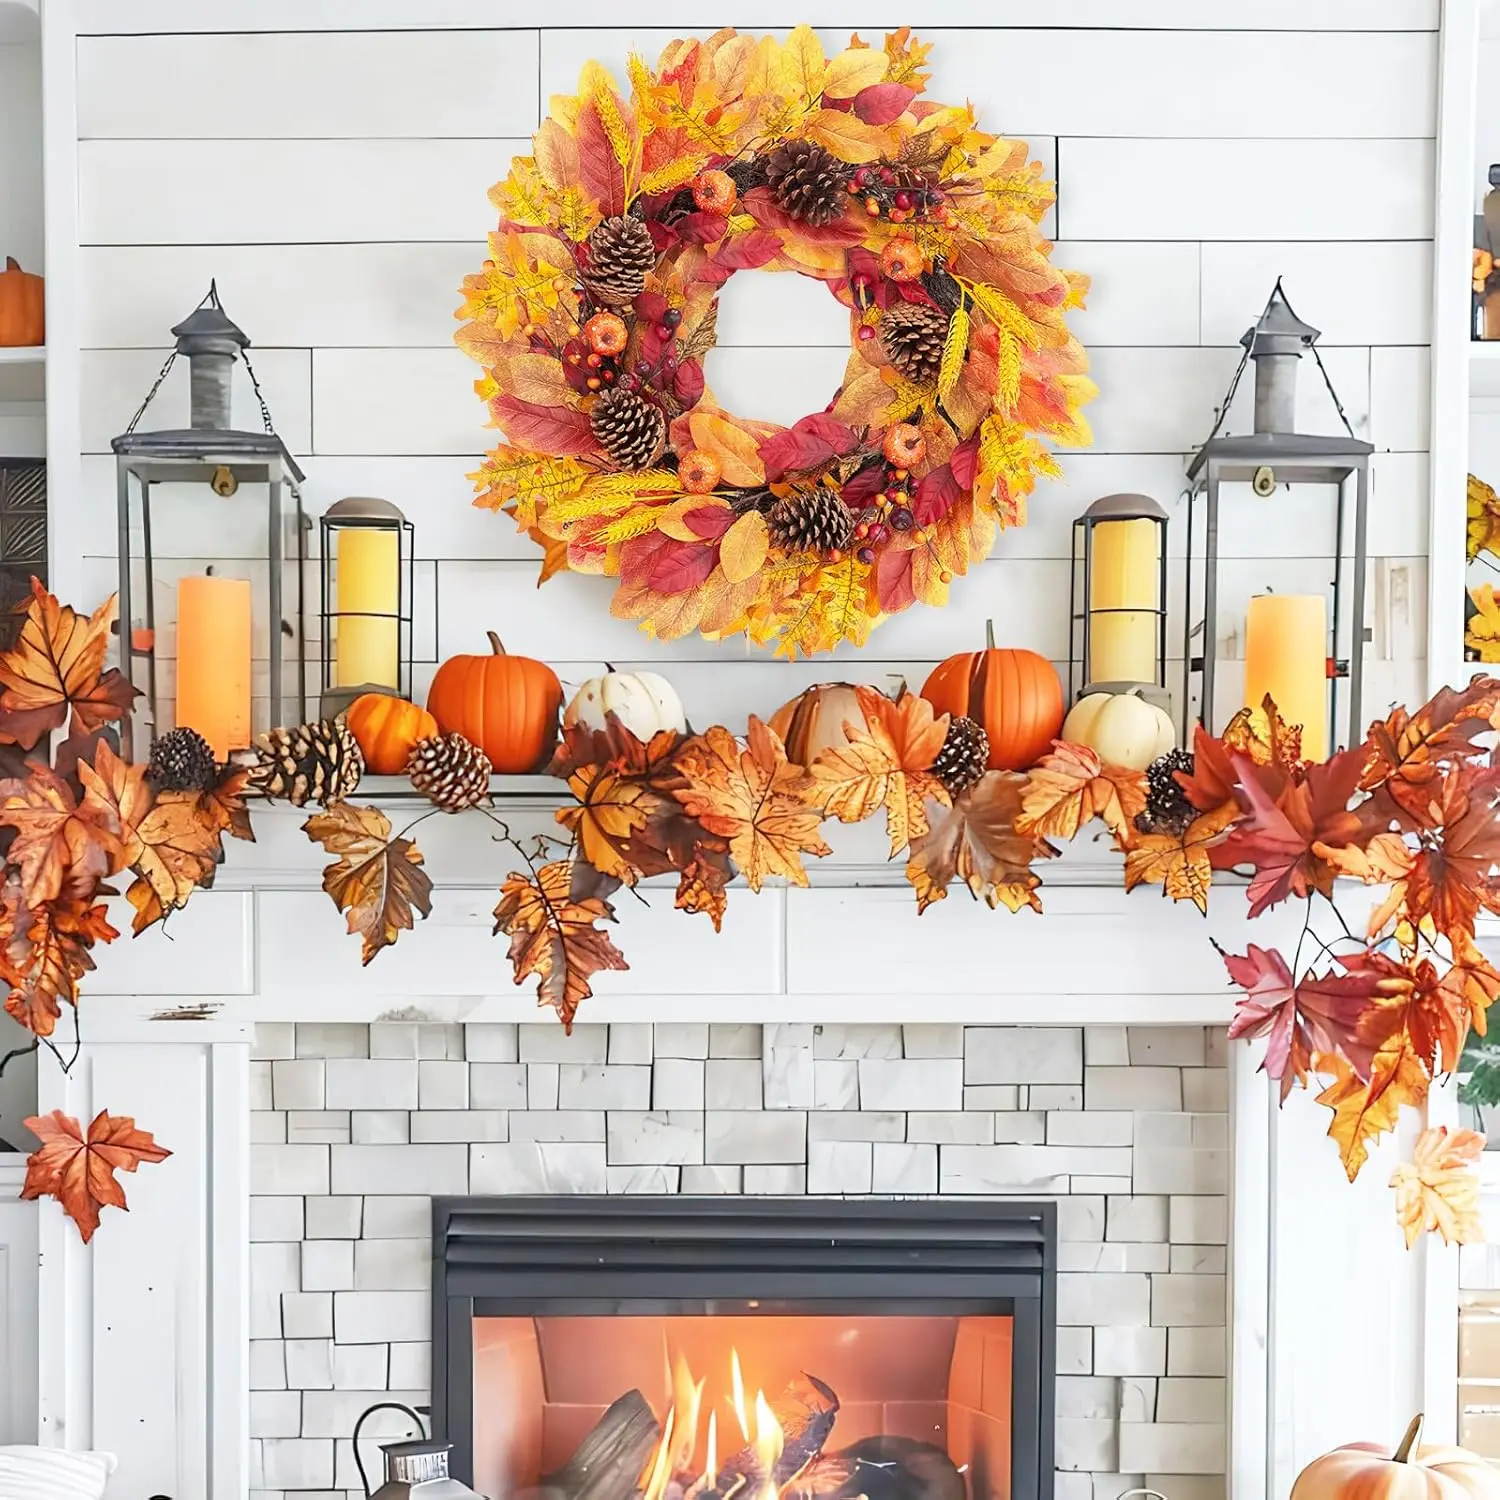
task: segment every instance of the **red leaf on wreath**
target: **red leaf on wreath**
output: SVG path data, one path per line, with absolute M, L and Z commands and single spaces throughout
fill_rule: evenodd
M 813 225 L 788 213 L 778 204 L 768 187 L 756 187 L 742 196 L 745 210 L 752 215 L 760 226 L 783 232 L 783 236 L 814 245 L 848 247 L 861 244 L 867 232 L 867 225 L 846 214 L 823 225 Z
M 852 429 L 824 412 L 801 418 L 792 426 L 761 442 L 758 451 L 766 470 L 767 480 L 774 483 L 790 472 L 818 468 L 856 447 L 857 439 Z M 849 502 L 847 486 L 842 498 Z
M 948 462 L 954 477 L 963 490 L 972 489 L 978 464 L 979 434 L 977 432 L 957 446 L 949 456 Z
M 876 594 L 880 608 L 887 613 L 894 613 L 914 603 L 916 597 L 912 574 L 913 552 L 909 549 L 900 550 L 889 546 L 880 551 L 876 565 Z
M 899 118 L 916 96 L 915 91 L 905 85 L 894 83 L 881 83 L 867 86 L 854 95 L 852 103 L 853 113 L 866 124 L 877 126 L 887 125 Z
M 1371 971 L 1315 976 L 1308 973 L 1295 981 L 1281 952 L 1263 949 L 1251 943 L 1245 956 L 1220 952 L 1233 982 L 1245 990 L 1245 998 L 1238 1000 L 1228 1034 L 1231 1040 L 1247 1037 L 1267 1037 L 1267 1050 L 1260 1069 L 1279 1082 L 1283 1101 L 1295 1084 L 1305 1083 L 1315 1053 L 1340 1052 L 1360 1077 L 1367 1079 L 1378 1044 L 1360 1036 L 1358 1025 L 1383 977 Z
M 721 268 L 733 270 L 761 268 L 775 258 L 781 252 L 781 241 L 777 235 L 769 231 L 757 228 L 731 239 L 717 248 L 710 257 L 711 263 Z
M 697 359 L 683 361 L 676 369 L 673 382 L 673 392 L 679 404 L 685 408 L 692 408 L 701 398 L 705 388 L 705 379 L 701 363 Z
M 705 541 L 718 541 L 731 528 L 738 518 L 733 509 L 726 505 L 721 504 L 714 506 L 700 506 L 683 513 L 680 519 L 685 526 Z
M 725 215 L 707 212 L 693 212 L 685 215 L 673 223 L 672 227 L 680 239 L 687 243 L 710 244 L 722 239 L 728 231 L 728 220 Z M 777 240 L 776 247 L 765 259 L 769 259 L 781 248 Z M 718 261 L 721 265 L 727 263 Z
M 149 1132 L 137 1129 L 133 1117 L 116 1117 L 101 1109 L 84 1133 L 78 1121 L 55 1109 L 47 1116 L 27 1118 L 23 1123 L 43 1143 L 28 1159 L 21 1199 L 55 1198 L 78 1227 L 83 1243 L 88 1243 L 98 1226 L 100 1208 L 110 1205 L 128 1211 L 125 1194 L 114 1174 L 120 1170 L 134 1172 L 141 1163 L 160 1163 L 173 1153 L 157 1145 Z
M 658 554 L 647 577 L 648 586 L 663 593 L 674 594 L 698 587 L 706 581 L 716 565 L 718 552 L 716 547 L 669 541 Z
M 496 424 L 512 443 L 552 456 L 572 456 L 599 452 L 599 446 L 591 430 L 588 414 L 565 407 L 544 406 L 509 395 L 493 397 L 489 405 Z
M 876 461 L 859 470 L 843 485 L 841 494 L 846 504 L 852 507 L 860 506 L 872 500 L 883 491 L 886 483 L 884 463 Z
M 597 200 L 601 213 L 607 216 L 622 214 L 626 208 L 624 170 L 615 154 L 595 104 L 591 100 L 583 103 L 578 112 L 576 130 L 582 184 L 588 194 Z M 616 98 L 615 109 L 623 114 L 623 107 Z
M 911 511 L 919 526 L 933 526 L 944 517 L 953 504 L 964 491 L 949 463 L 927 472 L 912 495 Z
M 668 306 L 667 299 L 662 294 L 648 289 L 638 294 L 633 305 L 641 321 L 646 324 L 660 325 Z

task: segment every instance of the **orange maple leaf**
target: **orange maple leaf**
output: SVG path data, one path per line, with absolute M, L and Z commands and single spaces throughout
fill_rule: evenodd
M 611 905 L 599 897 L 571 900 L 572 862 L 561 860 L 546 864 L 533 878 L 513 872 L 502 885 L 501 898 L 494 911 L 495 931 L 511 936 L 509 955 L 514 967 L 514 982 L 519 985 L 529 976 L 537 977 L 539 1004 L 553 1006 L 569 1030 L 580 1002 L 593 994 L 588 980 L 600 970 L 625 970 L 629 966 L 609 935 L 594 924 L 615 919 Z
M 1095 751 L 1085 746 L 1058 741 L 1053 750 L 1028 772 L 1023 798 L 1023 814 L 1018 823 L 1018 832 L 1072 840 L 1082 824 L 1098 816 L 1123 846 L 1135 840 L 1134 819 L 1146 807 L 1147 789 L 1144 773 L 1103 763 Z
M 114 595 L 87 618 L 60 604 L 35 578 L 25 612 L 26 617 L 15 645 L 0 655 L 0 740 L 32 749 L 43 736 L 62 726 L 72 709 L 74 731 L 87 732 L 126 714 L 138 692 L 117 669 L 104 670 L 103 664 L 116 611 Z
M 136 935 L 184 905 L 194 889 L 210 884 L 222 855 L 221 832 L 216 811 L 204 805 L 196 792 L 167 790 L 159 793 L 150 809 L 136 826 L 136 847 L 132 867 L 137 875 L 125 894 L 136 912 L 131 929 Z
M 1341 1054 L 1317 1054 L 1312 1070 L 1331 1080 L 1316 1099 L 1334 1113 L 1327 1133 L 1336 1143 L 1349 1180 L 1354 1181 L 1368 1157 L 1369 1142 L 1395 1127 L 1402 1105 L 1419 1106 L 1425 1099 L 1430 1079 L 1404 1032 L 1382 1048 L 1373 1061 L 1368 1082 L 1360 1078 Z
M 403 837 L 391 838 L 392 824 L 378 809 L 339 802 L 304 822 L 303 830 L 338 859 L 323 870 L 323 888 L 347 918 L 348 931 L 362 937 L 362 963 L 367 965 L 380 950 L 396 941 L 400 931 L 413 929 L 415 909 L 426 919 L 431 909 L 431 879 L 422 868 L 423 856 L 413 841 Z
M 1141 883 L 1163 885 L 1163 894 L 1176 901 L 1191 900 L 1206 916 L 1208 895 L 1212 880 L 1210 852 L 1240 815 L 1237 803 L 1227 802 L 1215 809 L 1202 813 L 1179 835 L 1157 833 L 1137 836 L 1126 852 L 1125 887 L 1128 892 Z
M 729 840 L 729 852 L 752 890 L 758 891 L 766 879 L 777 874 L 805 887 L 809 881 L 800 857 L 805 852 L 821 856 L 832 852 L 819 833 L 820 814 L 812 798 L 815 782 L 809 773 L 788 762 L 781 739 L 755 716 L 750 717 L 745 748 L 723 726 L 715 726 L 683 743 L 674 759 L 685 783 L 673 795 L 706 830 Z
M 892 859 L 910 843 L 927 833 L 930 826 L 925 804 L 929 799 L 941 806 L 951 805 L 950 794 L 930 769 L 943 744 L 950 723 L 948 714 L 935 717 L 931 703 L 909 692 L 896 701 L 873 688 L 861 685 L 856 691 L 865 726 L 852 721 L 843 726 L 847 743 L 823 749 L 808 768 L 815 784 L 811 797 L 824 813 L 847 823 L 860 822 L 884 805 Z
M 0 976 L 10 986 L 4 1008 L 17 1021 L 41 1038 L 53 1034 L 64 1002 L 77 1005 L 79 980 L 96 966 L 89 951 L 95 941 L 112 941 L 119 933 L 108 923 L 105 905 L 62 897 L 34 909 L 26 907 L 14 877 L 6 886 L 4 943 L 0 950 Z
M 24 1124 L 43 1144 L 29 1157 L 21 1198 L 29 1200 L 46 1196 L 55 1198 L 78 1227 L 83 1242 L 88 1243 L 98 1226 L 100 1208 L 111 1205 L 128 1211 L 125 1194 L 114 1174 L 119 1170 L 134 1172 L 142 1162 L 159 1163 L 173 1154 L 155 1143 L 151 1133 L 137 1129 L 133 1117 L 115 1117 L 102 1109 L 89 1125 L 86 1137 L 77 1120 L 56 1109 L 46 1116 L 27 1118 Z
M 1486 1137 L 1476 1131 L 1438 1126 L 1423 1130 L 1414 1144 L 1410 1162 L 1399 1165 L 1388 1184 L 1396 1191 L 1396 1216 L 1409 1250 L 1424 1232 L 1438 1232 L 1447 1244 L 1483 1243 L 1485 1236 L 1480 1214 L 1480 1183 L 1477 1168 Z
M 67 886 L 88 893 L 98 881 L 122 867 L 124 850 L 117 810 L 88 783 L 81 802 L 76 800 L 71 786 L 41 761 L 27 760 L 28 776 L 0 781 L 0 824 L 17 830 L 9 851 L 9 862 L 18 868 L 27 905 L 36 908 L 58 897 Z

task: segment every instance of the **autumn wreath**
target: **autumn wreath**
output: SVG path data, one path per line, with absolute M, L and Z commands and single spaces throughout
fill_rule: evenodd
M 1036 475 L 1058 472 L 1040 437 L 1072 445 L 1090 440 L 1079 406 L 1093 394 L 1083 350 L 1064 324 L 1065 309 L 1080 305 L 1084 281 L 1052 267 L 1038 226 L 1053 198 L 1024 145 L 979 131 L 972 108 L 922 100 L 926 52 L 903 28 L 875 49 L 858 40 L 830 59 L 805 25 L 781 41 L 722 32 L 668 45 L 655 71 L 632 55 L 627 100 L 598 63 L 585 65 L 577 96 L 557 98 L 532 147 L 491 195 L 503 215 L 483 270 L 465 280 L 458 343 L 486 369 L 478 387 L 505 439 L 477 473 L 478 505 L 507 510 L 546 550 L 543 578 L 561 569 L 619 577 L 612 611 L 660 637 L 747 635 L 793 656 L 863 641 L 883 614 L 946 601 L 950 580 L 990 553 L 997 528 L 1021 524 Z M 785 427 L 722 411 L 706 386 L 702 360 L 714 343 L 719 288 L 739 269 L 791 271 L 822 280 L 851 313 L 851 354 L 842 385 L 826 409 Z

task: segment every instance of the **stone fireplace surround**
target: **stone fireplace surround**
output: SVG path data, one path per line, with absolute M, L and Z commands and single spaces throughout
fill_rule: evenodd
M 513 1193 L 1046 1198 L 1058 1201 L 1059 1249 L 1055 1459 L 1057 1500 L 1104 1500 L 1146 1482 L 1177 1500 L 1216 1500 L 1223 1495 L 1226 1452 L 1227 1073 L 1221 1028 L 705 1023 L 579 1025 L 570 1039 L 554 1024 L 310 1024 L 260 1026 L 251 1065 L 250 1468 L 254 1500 L 319 1500 L 358 1492 L 348 1436 L 360 1411 L 382 1395 L 416 1405 L 430 1396 L 432 1196 Z M 365 1431 L 399 1431 L 382 1413 Z

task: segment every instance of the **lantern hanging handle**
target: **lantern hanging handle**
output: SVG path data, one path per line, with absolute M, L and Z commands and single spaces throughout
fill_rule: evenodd
M 425 1438 L 425 1425 L 416 1411 L 402 1403 L 391 1401 L 381 1401 L 372 1405 L 364 1411 L 356 1421 L 351 1440 L 356 1468 L 364 1494 L 368 1500 L 372 1495 L 358 1447 L 361 1428 L 366 1420 L 376 1412 L 385 1409 L 397 1410 L 408 1416 L 416 1424 L 419 1436 Z
M 173 367 L 179 352 L 174 348 L 168 356 L 145 397 L 126 427 L 126 435 L 133 433 Z M 206 305 L 210 305 L 222 312 L 222 305 L 217 291 L 215 279 L 211 279 L 210 288 L 193 311 L 197 311 Z M 272 430 L 267 416 L 267 431 Z M 266 406 L 262 400 L 262 412 Z
M 1355 435 L 1345 410 L 1337 394 L 1322 360 L 1317 346 L 1314 342 L 1310 347 L 1328 393 L 1347 435 L 1354 439 Z M 1277 277 L 1276 292 L 1280 293 L 1287 310 L 1293 318 L 1297 317 L 1282 287 L 1281 278 Z

